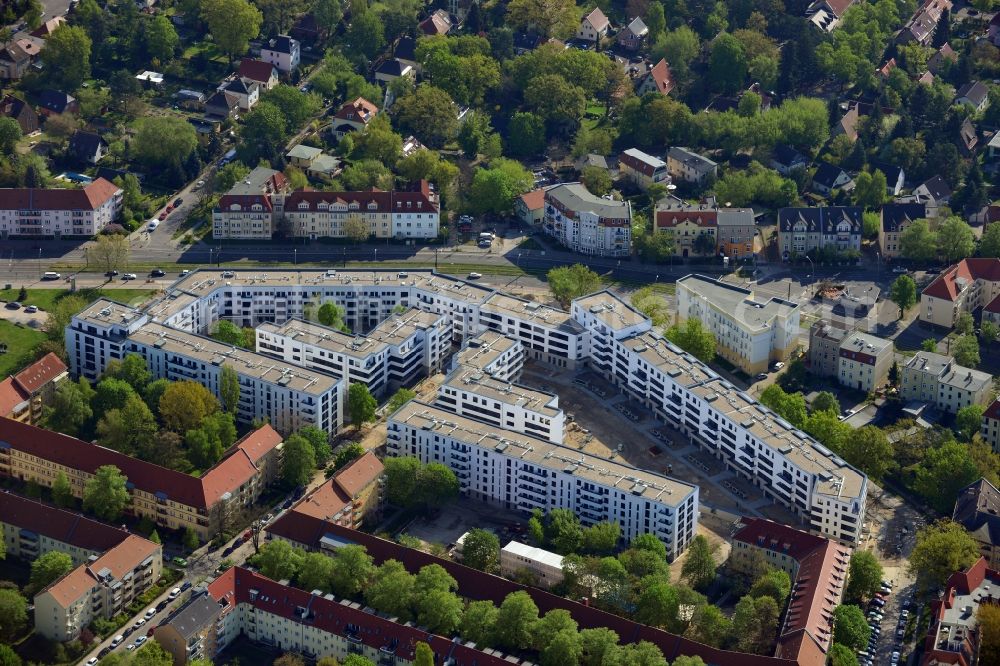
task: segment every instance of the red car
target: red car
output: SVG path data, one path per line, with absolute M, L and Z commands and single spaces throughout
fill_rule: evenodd
M 169 211 L 168 210 L 164 210 L 158 217 L 159 221 L 164 221 L 167 217 L 169 213 Z
M 243 533 L 242 537 L 243 541 L 248 541 L 250 540 L 252 536 L 252 530 L 248 530 Z

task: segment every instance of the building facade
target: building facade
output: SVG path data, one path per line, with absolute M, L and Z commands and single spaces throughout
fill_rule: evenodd
M 670 177 L 665 161 L 634 148 L 624 150 L 619 157 L 619 174 L 644 192 L 652 185 L 657 184 L 666 186 L 670 184 Z
M 827 320 L 818 320 L 810 327 L 808 355 L 810 372 L 816 376 L 827 377 L 837 377 L 839 373 L 840 346 L 851 332 L 847 329 Z
M 533 581 L 535 585 L 548 589 L 564 580 L 563 563 L 563 557 L 558 554 L 515 541 L 511 541 L 500 550 L 500 568 L 502 576 L 512 579 L 522 579 L 529 576 Z
M 717 177 L 718 165 L 713 161 L 686 148 L 680 147 L 671 147 L 668 152 L 666 160 L 669 174 L 673 179 L 701 185 Z
M 985 317 L 989 318 L 986 313 L 1000 298 L 1000 258 L 967 258 L 941 272 L 920 294 L 920 322 L 948 329 L 953 328 L 961 314 L 973 312 L 983 307 Z
M 924 351 L 919 351 L 902 366 L 900 393 L 903 399 L 927 403 L 944 412 L 955 414 L 963 407 L 971 405 L 985 405 L 990 398 L 993 382 L 990 374 L 957 365 L 952 357 Z
M 894 358 L 894 346 L 892 341 L 860 332 L 851 332 L 842 342 L 839 349 L 838 372 L 838 381 L 842 386 L 868 393 L 888 383 L 888 374 Z
M 863 227 L 862 222 L 863 209 L 859 207 L 809 207 L 780 209 L 778 215 L 778 241 L 782 258 L 786 260 L 805 255 L 813 251 L 827 248 L 841 252 L 853 251 L 860 252 Z
M 742 259 L 753 256 L 760 251 L 760 243 L 753 212 L 751 208 L 720 208 L 717 212 L 717 249 L 723 256 L 735 259 Z
M 982 478 L 965 488 L 959 493 L 951 519 L 964 527 L 980 547 L 980 553 L 990 568 L 996 569 L 1000 568 L 1000 491 L 988 479 Z
M 929 218 L 930 214 L 925 203 L 888 203 L 883 205 L 880 211 L 880 224 L 878 241 L 882 259 L 889 260 L 900 257 L 902 252 L 900 241 L 901 234 L 916 220 Z
M 559 184 L 545 191 L 543 230 L 571 250 L 584 254 L 600 256 L 629 256 L 631 252 L 631 227 L 632 213 L 630 202 L 601 198 L 592 194 L 580 183 Z
M 986 409 L 984 413 L 981 434 L 984 440 L 992 447 L 995 452 L 1000 452 L 1000 399 L 993 401 Z
M 123 191 L 111 182 L 100 177 L 81 189 L 55 189 L 7 188 L 0 189 L 0 238 L 6 239 L 11 236 L 52 236 L 57 238 L 64 236 L 93 236 L 118 219 L 121 210 Z
M 716 337 L 719 354 L 751 375 L 766 371 L 771 362 L 787 360 L 797 345 L 799 322 L 799 304 L 772 297 L 766 301 L 757 301 L 752 291 L 699 275 L 689 275 L 677 280 L 677 297 L 678 317 L 681 322 L 690 318 L 697 318 Z
M 300 42 L 286 35 L 281 35 L 269 40 L 261 49 L 261 60 L 272 65 L 283 74 L 288 74 L 299 66 L 301 55 Z
M 717 233 L 718 229 L 718 210 L 713 206 L 701 204 L 695 205 L 680 203 L 657 207 L 655 214 L 655 232 L 660 233 L 669 233 L 674 241 L 674 254 L 679 257 L 698 256 L 707 256 L 715 253 L 718 243 Z
M 0 416 L 32 424 L 37 423 L 41 418 L 43 408 L 51 403 L 57 389 L 69 376 L 68 368 L 56 354 L 50 352 L 30 366 L 0 382 Z

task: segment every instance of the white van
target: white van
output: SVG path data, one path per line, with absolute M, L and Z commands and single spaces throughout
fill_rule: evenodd
M 57 272 L 48 271 L 43 274 L 42 279 L 45 280 L 56 280 L 60 279 L 61 275 Z

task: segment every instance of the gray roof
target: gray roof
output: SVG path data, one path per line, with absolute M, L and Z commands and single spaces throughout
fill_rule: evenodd
M 718 226 L 754 226 L 755 222 L 754 214 L 752 208 L 720 208 L 717 212 L 716 221 Z
M 734 319 L 756 329 L 765 329 L 776 316 L 786 316 L 798 309 L 798 304 L 778 298 L 772 297 L 765 301 L 754 300 L 752 291 L 698 274 L 690 274 L 678 280 L 676 284 L 683 285 L 705 299 L 718 308 L 729 314 Z
M 272 178 L 282 172 L 265 167 L 257 166 L 248 175 L 238 182 L 229 190 L 227 194 L 232 195 L 260 195 L 266 183 Z
M 954 509 L 953 520 L 966 528 L 978 542 L 1000 545 L 1000 491 L 987 480 L 983 478 L 969 485 L 960 492 Z
M 591 194 L 581 183 L 567 183 L 557 185 L 546 191 L 545 197 L 554 199 L 567 209 L 578 212 L 583 211 L 590 212 L 602 218 L 611 219 L 631 219 L 631 210 L 628 202 L 605 199 Z
M 667 157 L 686 164 L 690 167 L 701 172 L 707 172 L 711 171 L 717 167 L 717 163 L 709 159 L 686 148 L 680 147 L 671 147 L 667 153 Z
M 206 593 L 194 598 L 170 617 L 164 624 L 173 627 L 184 639 L 189 639 L 197 634 L 207 626 L 215 621 L 222 609 L 219 603 Z
M 951 357 L 931 352 L 923 351 L 919 351 L 906 363 L 905 368 L 920 371 L 937 376 L 942 374 L 953 360 Z

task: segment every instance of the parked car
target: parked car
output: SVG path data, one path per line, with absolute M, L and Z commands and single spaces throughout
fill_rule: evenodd
M 140 618 L 136 620 L 136 621 L 132 626 L 133 631 L 139 629 L 146 622 L 145 618 Z
M 470 272 L 467 277 L 468 279 L 472 280 L 476 280 L 482 278 L 482 274 L 481 274 L 477 272 Z
M 133 280 L 137 279 L 137 275 L 133 273 L 126 273 L 122 276 L 122 280 L 126 281 Z
M 180 271 L 180 276 L 182 277 L 188 275 L 190 272 L 191 271 L 187 269 Z
M 181 585 L 180 590 L 181 592 L 185 591 L 191 588 L 192 586 L 191 582 L 190 581 L 186 581 Z
M 252 537 L 252 530 L 247 530 L 243 533 L 242 537 L 244 541 L 249 541 Z
M 173 206 L 176 210 L 176 208 L 180 207 L 183 202 L 182 198 L 179 197 L 175 199 L 173 203 Z
M 172 563 L 177 566 L 183 568 L 188 566 L 188 561 L 184 558 L 177 556 L 172 559 Z
M 30 305 L 26 307 L 24 311 L 27 313 L 34 313 L 38 312 L 38 307 L 34 305 Z
M 157 609 L 154 607 L 149 607 L 144 615 L 144 619 L 147 620 L 151 619 L 157 613 Z
M 157 604 L 156 608 L 156 612 L 161 612 L 168 606 L 169 602 L 168 600 L 164 600 Z
M 12 310 L 16 310 L 21 309 L 22 305 L 21 303 L 16 301 L 11 301 L 13 302 L 8 302 L 5 307 L 8 309 Z
M 231 278 L 235 277 L 235 276 L 234 272 L 230 271 L 223 271 L 221 275 L 222 278 Z
M 158 217 L 159 222 L 160 221 L 164 221 L 167 217 L 169 215 L 169 211 L 165 210 L 163 211 L 162 211 Z
M 147 230 L 150 232 L 154 231 L 157 228 L 159 224 L 159 220 L 154 219 L 149 222 L 147 226 Z
M 151 278 L 152 277 L 162 277 L 166 275 L 165 271 L 161 269 L 157 268 L 158 269 L 153 269 L 150 273 Z
M 168 599 L 172 600 L 177 598 L 181 593 L 181 588 L 179 587 L 174 587 L 170 592 L 168 596 Z

